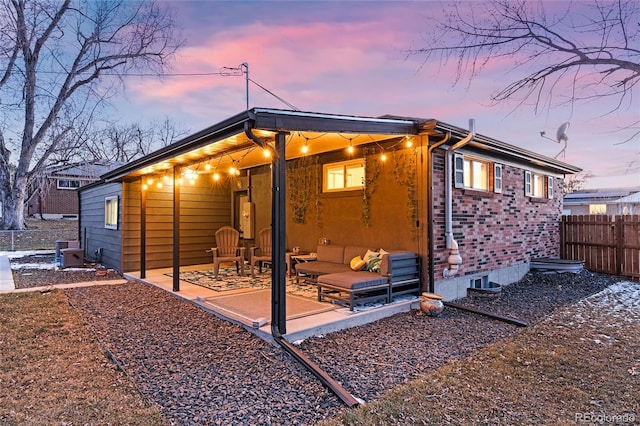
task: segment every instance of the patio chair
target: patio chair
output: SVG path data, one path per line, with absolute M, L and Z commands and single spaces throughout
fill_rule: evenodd
M 255 277 L 255 265 L 258 264 L 260 274 L 262 271 L 262 267 L 264 262 L 271 263 L 272 261 L 272 228 L 268 227 L 259 231 L 258 238 L 259 246 L 253 247 L 250 248 L 250 255 L 251 275 Z
M 237 272 L 244 277 L 244 254 L 245 248 L 239 246 L 239 232 L 235 229 L 229 226 L 223 226 L 216 231 L 215 236 L 217 247 L 211 249 L 213 254 L 213 262 L 215 278 L 216 280 L 218 277 L 220 263 L 225 262 L 235 262 Z

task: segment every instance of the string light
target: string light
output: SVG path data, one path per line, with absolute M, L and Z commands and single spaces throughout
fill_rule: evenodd
M 213 180 L 215 181 L 219 181 L 220 179 L 220 174 L 218 172 L 214 172 L 213 176 Z
M 381 155 L 381 161 L 385 162 L 387 160 L 387 156 L 385 152 L 384 151 Z
M 212 167 L 208 162 L 206 165 L 205 163 L 205 169 L 206 171 L 210 171 Z
M 349 139 L 349 145 L 347 149 L 347 151 L 350 155 L 351 154 L 354 152 L 354 147 L 352 145 L 351 139 Z
M 407 148 L 411 148 L 413 145 L 413 140 L 408 137 L 407 136 L 406 142 L 406 144 L 405 142 Z
M 269 158 L 271 157 L 271 153 L 269 149 L 268 148 L 264 148 L 263 150 L 263 154 L 265 158 Z

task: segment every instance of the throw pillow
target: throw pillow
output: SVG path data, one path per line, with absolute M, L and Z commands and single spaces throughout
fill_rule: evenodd
M 387 255 L 390 253 L 384 250 L 385 249 L 380 248 L 379 253 L 380 257 L 384 256 L 382 255 Z
M 377 256 L 369 259 L 367 263 L 367 270 L 372 272 L 379 273 L 380 273 L 381 267 L 381 261 L 382 261 L 381 257 Z
M 371 258 L 380 256 L 379 255 L 379 253 L 368 249 L 364 257 L 363 256 L 363 260 L 365 260 L 365 262 L 368 262 Z
M 359 271 L 368 263 L 359 256 L 355 256 L 350 262 L 350 266 L 352 270 L 357 271 Z

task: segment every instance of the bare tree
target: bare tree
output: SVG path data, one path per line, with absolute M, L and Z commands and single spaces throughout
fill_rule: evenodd
M 126 72 L 136 69 L 159 73 L 165 71 L 171 58 L 181 43 L 175 36 L 171 10 L 152 1 L 133 2 L 128 0 L 96 2 L 88 1 L 0 0 L 0 109 L 3 113 L 0 129 L 0 201 L 2 205 L 1 229 L 20 229 L 23 225 L 24 204 L 27 185 L 30 179 L 64 143 L 72 133 L 88 122 L 90 116 L 98 111 L 97 107 L 116 91 Z M 13 163 L 9 161 L 12 152 L 19 154 Z
M 568 194 L 582 189 L 586 179 L 589 177 L 589 173 L 585 172 L 580 172 L 580 173 L 568 176 L 564 178 L 563 185 L 563 194 Z
M 167 146 L 188 135 L 189 131 L 187 129 L 179 128 L 166 116 L 164 120 L 151 122 L 151 130 L 154 136 L 154 141 L 157 141 L 161 147 Z
M 502 64 L 510 70 L 514 80 L 491 96 L 495 103 L 511 99 L 521 105 L 531 101 L 536 112 L 540 109 L 568 102 L 585 101 L 610 97 L 617 101 L 611 112 L 623 108 L 637 108 L 637 101 L 632 99 L 633 89 L 640 80 L 640 3 L 636 0 L 612 0 L 584 2 L 560 2 L 496 0 L 487 2 L 468 2 L 455 5 L 445 12 L 445 18 L 437 23 L 430 34 L 426 34 L 425 46 L 409 50 L 409 56 L 421 55 L 425 62 L 432 58 L 439 60 L 441 65 L 455 64 L 455 84 L 468 77 L 469 83 L 487 67 Z M 627 125 L 632 128 L 638 125 L 637 121 Z
M 76 161 L 79 157 L 84 161 L 96 161 L 127 162 L 148 154 L 159 148 L 169 145 L 188 133 L 186 130 L 179 129 L 167 116 L 163 121 L 154 121 L 146 128 L 139 123 L 131 124 L 110 123 L 105 128 L 86 133 L 82 138 L 82 142 L 76 151 Z

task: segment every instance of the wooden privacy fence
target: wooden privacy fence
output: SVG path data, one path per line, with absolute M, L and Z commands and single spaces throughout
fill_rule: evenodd
M 587 269 L 591 271 L 628 277 L 640 281 L 640 215 L 611 216 L 607 215 L 575 215 L 571 216 L 563 216 L 560 227 L 561 235 L 561 258 L 572 260 L 583 260 Z

